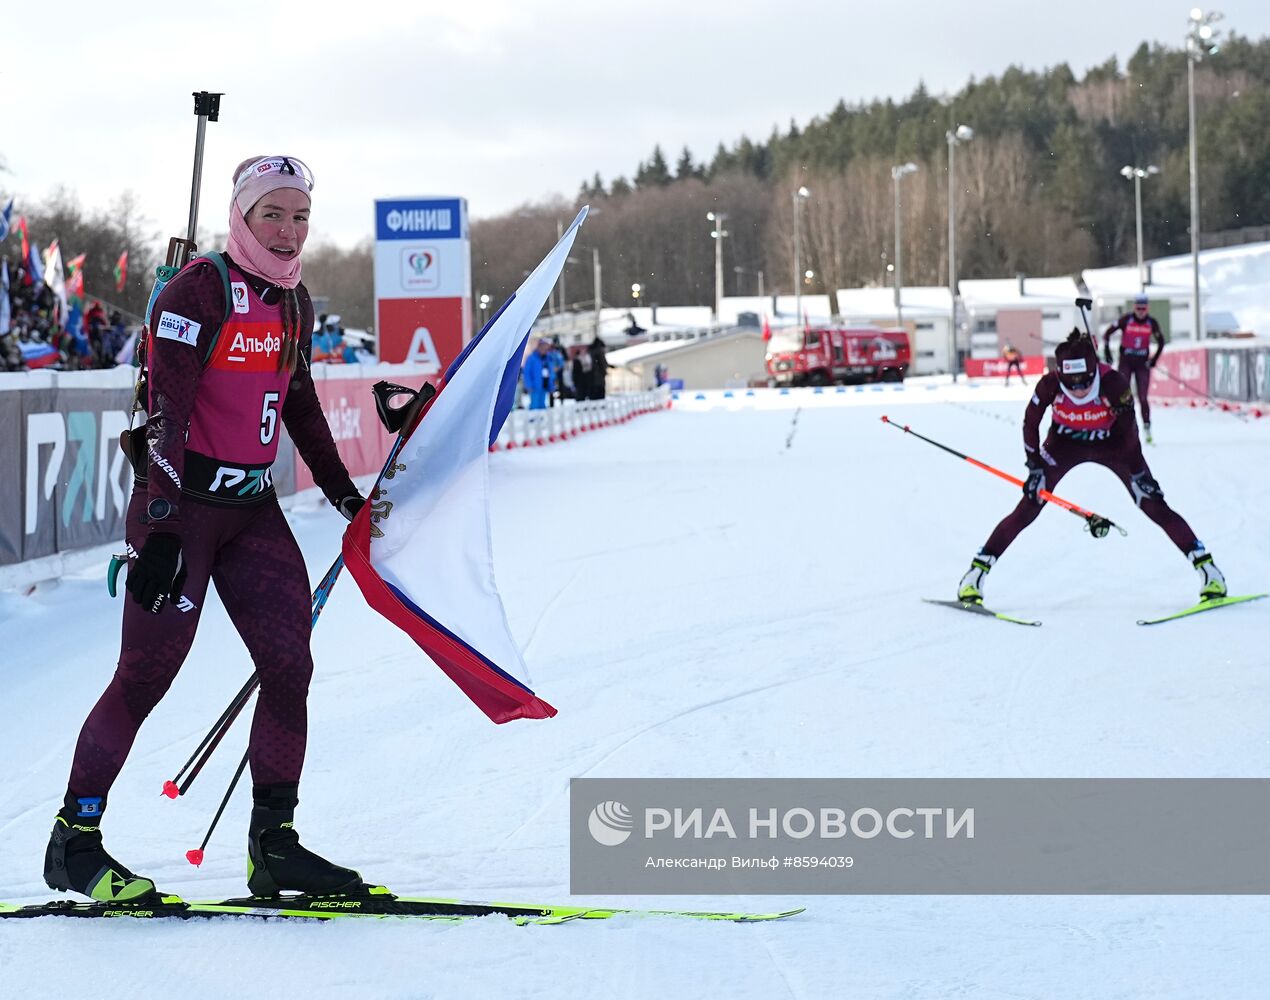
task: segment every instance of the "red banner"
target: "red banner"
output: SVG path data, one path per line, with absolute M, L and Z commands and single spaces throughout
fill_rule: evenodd
M 458 298 L 381 299 L 378 303 L 378 348 L 380 361 L 392 363 L 407 362 L 423 366 L 421 370 L 431 375 L 439 375 L 458 357 L 464 346 L 463 337 L 465 300 Z
M 1208 351 L 1203 348 L 1188 348 L 1179 350 L 1168 350 L 1162 354 L 1151 374 L 1150 391 L 1153 398 L 1187 401 L 1203 401 L 1209 393 Z
M 317 393 L 339 452 L 352 478 L 379 472 L 387 456 L 392 440 L 376 415 L 372 386 L 378 379 L 362 378 L 318 378 L 314 379 Z M 295 487 L 297 492 L 315 486 L 310 471 L 296 453 Z
M 1008 362 L 1001 358 L 983 359 L 976 359 L 968 358 L 964 363 L 966 374 L 971 377 L 1004 377 L 1007 372 Z M 1039 376 L 1044 374 L 1046 369 L 1044 356 L 1028 356 L 1019 358 L 1025 375 Z

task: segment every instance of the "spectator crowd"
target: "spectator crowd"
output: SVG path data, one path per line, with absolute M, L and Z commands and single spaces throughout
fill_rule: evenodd
M 26 268 L 9 265 L 8 330 L 0 330 L 0 370 L 13 372 L 44 368 L 75 370 L 113 367 L 132 335 L 120 312 L 115 310 L 108 315 L 101 301 L 93 301 L 74 332 L 66 330 L 59 313 L 55 293 L 42 281 L 28 282 Z
M 582 400 L 605 398 L 607 369 L 606 346 L 598 335 L 589 345 L 579 344 L 565 349 L 558 336 L 552 339 L 540 337 L 524 362 L 522 368 L 522 380 L 529 399 L 528 409 L 545 409 L 563 402 L 567 398 Z

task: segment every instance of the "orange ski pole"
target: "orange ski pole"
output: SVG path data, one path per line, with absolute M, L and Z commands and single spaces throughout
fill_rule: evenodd
M 1112 527 L 1123 535 L 1127 535 L 1127 531 L 1107 518 L 1085 509 L 1046 490 L 1038 490 L 1038 496 L 1075 514 L 1085 521 L 1088 529 L 1095 538 L 1105 537 Z M 883 422 L 966 461 L 972 465 L 1019 487 L 1025 486 L 1023 480 L 987 464 L 914 431 L 907 425 L 902 425 L 890 420 L 886 415 L 881 416 Z

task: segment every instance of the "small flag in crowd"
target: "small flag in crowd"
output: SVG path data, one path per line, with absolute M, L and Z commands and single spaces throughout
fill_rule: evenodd
M 0 242 L 4 241 L 9 233 L 10 229 L 10 221 L 14 200 L 11 196 L 7 205 L 2 213 L 0 213 Z
M 8 334 L 11 328 L 10 295 L 9 296 L 10 284 L 8 262 L 5 258 L 0 264 L 0 314 L 0 336 Z
M 60 306 L 58 317 L 59 321 L 63 322 L 67 319 L 68 308 L 65 273 L 59 242 L 55 239 L 45 253 L 44 283 L 52 290 Z
M 126 249 L 120 256 L 114 267 L 115 286 L 117 292 L 122 292 L 126 283 L 128 256 L 128 252 Z
M 25 263 L 26 277 L 25 283 L 29 285 L 43 283 L 43 268 L 40 261 L 40 257 L 35 246 L 29 243 L 26 220 L 22 216 L 19 220 L 19 228 L 22 234 L 23 259 Z
M 82 305 L 85 297 L 84 288 L 84 278 L 83 271 L 86 254 L 82 253 L 66 262 L 66 293 L 68 301 Z

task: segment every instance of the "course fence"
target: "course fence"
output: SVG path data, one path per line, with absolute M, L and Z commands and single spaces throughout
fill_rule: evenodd
M 112 545 L 122 548 L 126 513 L 134 476 L 117 440 L 128 424 L 133 388 L 133 370 L 123 367 L 101 371 L 0 373 L 0 474 L 0 587 L 61 575 L 65 554 Z M 380 378 L 416 386 L 426 379 L 414 366 L 413 365 L 313 366 L 316 388 L 341 456 L 354 478 L 378 473 L 390 445 L 389 435 L 376 416 L 371 387 Z M 544 411 L 514 410 L 491 450 L 508 450 L 565 441 L 582 433 L 627 422 L 635 416 L 671 405 L 665 389 L 560 405 Z M 284 432 L 272 473 L 277 494 L 287 497 L 313 487 L 312 477 Z M 25 573 L 10 572 L 15 567 L 26 567 Z

